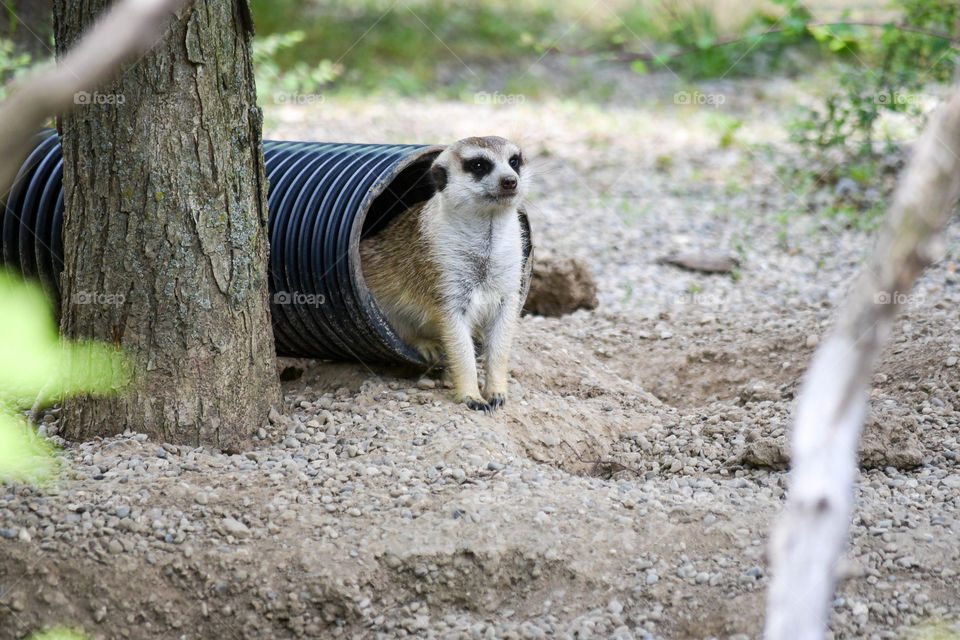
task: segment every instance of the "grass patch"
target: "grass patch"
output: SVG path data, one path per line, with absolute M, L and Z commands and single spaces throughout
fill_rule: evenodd
M 579 0 L 557 3 L 530 0 L 454 3 L 437 0 L 411 0 L 407 2 L 322 0 L 307 3 L 291 0 L 253 3 L 253 11 L 260 39 L 297 30 L 305 35 L 297 45 L 277 51 L 274 61 L 280 69 L 331 64 L 344 70 L 333 86 L 410 95 L 429 93 L 452 96 L 471 90 L 496 88 L 507 93 L 531 95 L 560 91 L 567 94 L 572 86 L 587 99 L 603 102 L 612 96 L 611 86 L 598 80 L 592 68 L 578 69 L 578 60 L 613 60 L 631 52 L 659 52 L 656 60 L 633 61 L 635 71 L 668 70 L 690 79 L 764 74 L 787 65 L 798 71 L 797 57 L 782 55 L 786 49 L 804 45 L 811 53 L 821 48 L 802 22 L 810 16 L 795 2 L 787 10 L 770 3 L 751 8 L 731 31 L 719 21 L 725 11 L 723 1 L 713 5 L 685 0 L 653 0 L 642 2 L 587 3 Z M 530 71 L 545 55 L 564 52 L 568 77 L 563 87 L 555 87 L 555 80 Z M 713 46 L 731 35 L 744 39 L 722 46 Z M 780 30 L 772 35 L 766 33 L 776 25 Z

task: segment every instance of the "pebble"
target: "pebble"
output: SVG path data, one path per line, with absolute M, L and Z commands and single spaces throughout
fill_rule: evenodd
M 607 605 L 607 610 L 611 613 L 615 615 L 619 615 L 623 610 L 623 605 L 616 599 L 611 599 Z
M 229 534 L 239 539 L 244 539 L 250 536 L 251 533 L 248 527 L 243 523 L 231 517 L 225 517 L 222 522 L 223 527 L 227 534 Z
M 851 197 L 860 192 L 860 187 L 857 181 L 847 176 L 838 179 L 834 186 L 834 191 L 838 198 L 842 198 Z

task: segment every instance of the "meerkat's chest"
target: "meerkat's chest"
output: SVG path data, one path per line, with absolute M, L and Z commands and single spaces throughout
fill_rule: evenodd
M 440 251 L 444 254 L 442 260 L 446 265 L 444 284 L 446 298 L 452 301 L 469 316 L 479 319 L 500 306 L 505 296 L 519 290 L 522 267 L 522 251 L 519 224 L 514 225 L 508 220 L 492 228 L 488 225 L 477 224 L 476 228 L 461 229 L 441 240 Z

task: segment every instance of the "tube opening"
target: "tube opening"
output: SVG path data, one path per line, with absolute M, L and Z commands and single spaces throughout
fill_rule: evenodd
M 415 204 L 428 200 L 434 193 L 435 189 L 429 177 L 428 171 L 434 160 L 440 153 L 440 149 L 422 154 L 402 170 L 384 186 L 383 190 L 372 202 L 363 222 L 361 233 L 361 239 L 375 235 L 388 225 L 392 219 Z

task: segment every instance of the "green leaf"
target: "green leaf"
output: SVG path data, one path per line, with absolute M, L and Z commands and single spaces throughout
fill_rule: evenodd
M 61 341 L 49 304 L 39 288 L 6 271 L 0 271 L 0 341 L 0 402 L 9 405 L 38 402 L 46 404 L 67 394 L 80 393 L 108 393 L 118 390 L 129 378 L 130 366 L 122 353 L 103 344 Z
M 130 376 L 131 362 L 123 353 L 103 344 L 61 340 L 49 305 L 40 288 L 7 271 L 0 269 L 0 389 L 0 480 L 14 479 L 26 482 L 38 482 L 48 477 L 58 466 L 53 447 L 45 440 L 37 436 L 30 425 L 14 408 L 19 405 L 44 405 L 71 393 L 104 393 L 116 391 L 126 383 Z
M 89 636 L 81 632 L 72 630 L 64 627 L 57 627 L 46 631 L 38 632 L 32 635 L 29 640 L 89 640 Z
M 828 44 L 828 48 L 832 51 L 837 52 L 841 51 L 849 45 L 846 41 L 835 38 L 831 38 Z
M 822 42 L 833 37 L 829 29 L 821 25 L 808 25 L 807 29 L 816 40 Z
M 23 418 L 15 414 L 8 408 L 0 406 L 0 481 L 9 480 L 31 483 L 39 483 L 48 478 L 58 467 L 57 459 L 52 456 L 53 447 L 33 433 L 31 428 Z
M 639 74 L 644 75 L 648 73 L 648 68 L 646 64 L 643 60 L 638 59 L 630 62 L 630 68 L 635 72 Z

